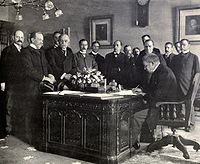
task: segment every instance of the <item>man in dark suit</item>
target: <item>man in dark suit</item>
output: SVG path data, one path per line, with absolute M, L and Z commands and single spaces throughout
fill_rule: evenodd
M 121 73 L 124 69 L 125 68 L 125 64 L 126 58 L 124 53 L 122 51 L 121 53 L 122 46 L 122 42 L 120 40 L 116 40 L 113 45 L 114 51 L 110 53 L 107 54 L 105 58 L 105 73 L 107 80 L 107 82 L 111 82 L 113 80 L 120 84 L 122 83 L 122 73 Z
M 165 54 L 163 54 L 163 58 L 164 58 L 168 67 L 171 68 L 172 66 L 172 60 L 175 55 L 174 53 L 173 55 L 173 44 L 170 42 L 166 42 L 165 45 Z
M 135 65 L 135 58 L 132 52 L 132 49 L 130 45 L 125 45 L 124 48 L 124 52 L 126 60 L 125 63 L 125 67 L 122 73 L 123 78 L 122 79 L 123 84 L 122 82 L 122 84 L 124 88 L 131 88 L 135 87 L 138 83 L 138 76 L 137 71 Z
M 39 87 L 41 82 L 43 81 L 47 81 L 50 83 L 54 83 L 55 79 L 53 75 L 51 74 L 50 67 L 48 67 L 44 52 L 40 49 L 43 45 L 43 34 L 40 32 L 34 32 L 30 34 L 30 45 L 23 49 L 22 48 L 21 57 L 22 61 L 21 63 L 23 71 L 23 88 L 22 92 L 23 94 L 23 98 L 21 101 L 23 108 L 24 115 L 25 127 L 20 128 L 24 128 L 25 132 L 24 133 L 25 141 L 35 146 L 39 146 L 40 142 L 41 142 L 42 126 L 42 103 L 40 87 Z
M 158 51 L 154 49 L 154 44 L 153 40 L 146 40 L 144 44 L 144 48 L 146 48 L 142 51 L 141 51 L 139 56 L 137 57 L 136 62 L 136 67 L 139 74 L 140 76 L 140 80 L 139 78 L 140 83 L 144 89 L 145 88 L 148 86 L 148 85 L 151 74 L 149 72 L 147 75 L 146 71 L 144 71 L 143 61 L 142 59 L 143 57 L 152 53 L 156 54 L 159 58 L 161 64 L 166 65 L 166 63 L 162 55 Z
M 56 48 L 55 48 L 48 52 L 49 59 L 49 63 L 52 69 L 54 75 L 56 79 L 56 81 L 58 81 L 65 78 L 65 79 L 69 80 L 71 76 L 71 74 L 73 74 L 76 72 L 74 59 L 74 55 L 71 49 L 71 48 L 68 47 L 70 40 L 68 35 L 66 34 L 62 34 L 59 38 L 59 46 Z
M 5 126 L 3 132 L 0 132 L 0 135 L 2 135 L 2 138 L 6 136 L 6 132 L 7 133 L 11 133 L 15 135 L 17 130 L 19 127 L 19 122 L 20 118 L 17 115 L 20 108 L 20 104 L 19 102 L 21 77 L 20 66 L 21 61 L 20 58 L 21 54 L 20 53 L 22 46 L 23 41 L 24 43 L 24 35 L 22 31 L 18 30 L 14 33 L 13 39 L 14 43 L 4 49 L 3 49 L 0 61 L 0 83 L 5 83 L 0 85 L 5 85 L 5 92 L 1 91 L 1 96 L 3 96 L 0 101 L 2 101 L 3 100 L 7 102 L 0 102 L 5 106 L 1 107 L 1 111 L 0 116 L 2 116 L 2 118 L 1 119 L 5 121 L 6 118 L 6 126 L 7 132 L 5 130 Z M 6 115 L 4 114 L 7 113 Z
M 53 53 L 50 51 L 55 51 L 53 50 L 59 46 L 59 38 L 61 34 L 59 31 L 55 31 L 53 34 L 53 39 L 54 45 L 48 49 L 47 48 L 45 55 L 48 62 L 49 60 L 49 54 Z
M 185 39 L 183 39 L 180 41 L 181 45 L 181 53 L 175 56 L 172 61 L 172 69 L 177 79 L 178 89 L 178 98 L 181 100 L 183 100 L 187 94 L 189 90 L 190 86 L 195 74 L 199 72 L 200 72 L 199 62 L 198 57 L 194 54 L 190 52 L 190 44 L 189 40 Z M 184 117 L 184 113 L 183 115 L 182 110 L 179 111 L 179 116 L 176 117 L 182 118 Z
M 86 39 L 81 39 L 79 42 L 80 51 L 78 51 L 75 55 L 75 62 L 76 68 L 78 72 L 83 72 L 89 70 L 95 69 L 98 70 L 98 66 L 95 60 L 95 58 L 87 53 L 88 45 L 88 43 Z
M 152 133 L 155 128 L 159 115 L 159 111 L 155 106 L 156 102 L 163 101 L 171 101 L 176 100 L 176 96 L 177 86 L 175 75 L 173 73 L 171 69 L 164 65 L 160 64 L 159 57 L 153 53 L 146 56 L 144 56 L 143 60 L 144 68 L 147 72 L 152 74 L 148 87 L 148 89 L 143 92 L 147 92 L 144 98 L 147 102 L 147 109 L 145 109 L 141 111 L 135 113 L 133 118 L 134 130 L 134 134 L 133 138 L 136 140 L 138 136 L 141 131 L 142 125 L 145 121 L 146 119 L 147 127 L 145 127 L 149 129 L 149 133 L 152 134 Z M 143 136 L 140 138 L 143 139 Z
M 100 44 L 98 41 L 93 41 L 92 44 L 92 51 L 88 54 L 91 55 L 94 57 L 96 62 L 98 66 L 98 70 L 104 74 L 105 70 L 104 65 L 104 60 L 105 60 L 103 56 L 98 53 L 99 52 Z

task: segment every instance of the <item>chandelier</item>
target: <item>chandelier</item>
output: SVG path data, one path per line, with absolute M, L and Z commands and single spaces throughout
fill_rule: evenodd
M 58 17 L 62 15 L 63 14 L 62 10 L 58 9 L 58 7 L 50 0 L 0 0 L 0 7 L 2 6 L 4 7 L 9 6 L 13 6 L 16 10 L 16 20 L 23 20 L 23 15 L 22 17 L 20 10 L 21 12 L 22 7 L 29 7 L 38 10 L 42 10 L 43 12 L 42 19 L 45 20 L 49 19 L 50 17 L 47 11 L 55 9 L 55 16 Z

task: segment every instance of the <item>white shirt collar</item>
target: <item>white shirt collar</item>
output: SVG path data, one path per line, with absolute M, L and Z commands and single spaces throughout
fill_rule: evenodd
M 33 49 L 37 49 L 37 47 L 32 43 L 30 43 L 30 47 L 35 48 Z
M 94 55 L 97 55 L 99 53 L 97 52 L 92 51 L 93 56 Z
M 188 50 L 184 52 L 181 53 L 186 54 L 190 51 Z
M 21 50 L 21 46 L 20 46 L 15 43 L 14 44 L 14 45 L 20 53 Z

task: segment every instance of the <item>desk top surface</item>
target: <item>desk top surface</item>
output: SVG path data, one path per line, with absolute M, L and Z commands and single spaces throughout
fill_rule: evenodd
M 56 96 L 70 96 L 70 97 L 72 96 L 84 98 L 100 99 L 102 100 L 119 99 L 129 96 L 133 96 L 136 97 L 141 96 L 145 93 L 135 93 L 131 91 L 133 90 L 123 90 L 119 92 L 109 93 L 91 93 L 78 91 L 64 90 L 63 91 L 49 92 L 44 93 L 43 96 L 47 97 L 51 96 L 50 97 L 54 96 L 58 97 Z

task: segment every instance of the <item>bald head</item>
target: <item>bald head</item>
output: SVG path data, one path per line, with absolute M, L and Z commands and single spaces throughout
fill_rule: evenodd
M 19 45 L 17 46 L 22 46 L 22 44 L 24 41 L 24 33 L 20 30 L 16 30 L 18 31 L 15 31 L 13 38 L 15 44 Z

